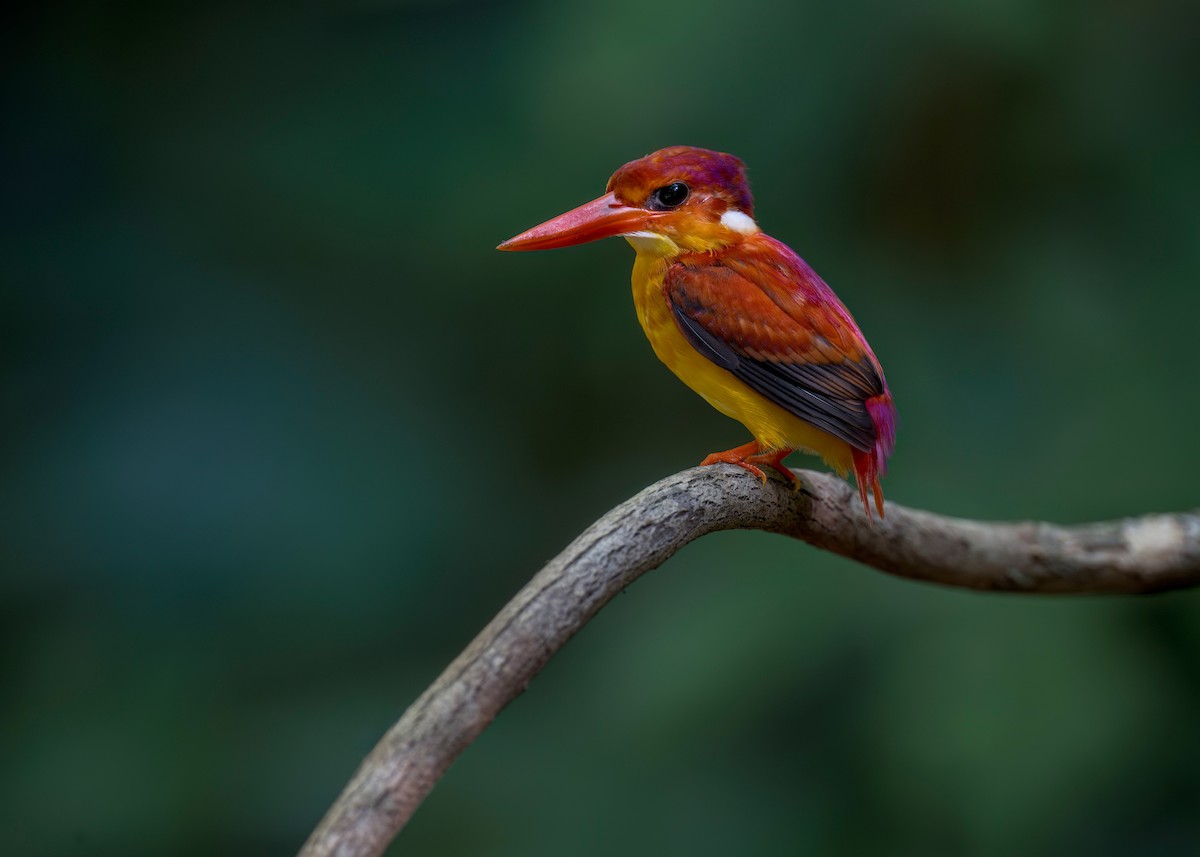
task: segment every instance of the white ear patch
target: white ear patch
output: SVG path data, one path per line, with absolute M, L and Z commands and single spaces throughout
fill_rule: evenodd
M 731 230 L 746 235 L 752 234 L 758 232 L 759 228 L 753 219 L 741 211 L 736 209 L 731 208 L 724 212 L 720 221 L 722 225 Z

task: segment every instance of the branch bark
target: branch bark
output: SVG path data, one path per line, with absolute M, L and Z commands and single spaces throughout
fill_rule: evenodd
M 803 488 L 798 494 L 774 479 L 765 487 L 743 470 L 728 465 L 689 469 L 656 483 L 603 516 L 546 566 L 501 611 L 404 714 L 374 748 L 302 849 L 301 857 L 369 857 L 380 856 L 447 768 L 513 698 L 521 693 L 552 656 L 616 594 L 697 537 L 719 530 L 740 528 L 782 533 L 903 578 L 971 589 L 1031 593 L 1146 593 L 1200 585 L 1200 510 L 1069 527 L 1037 522 L 991 523 L 945 517 L 888 503 L 886 520 L 869 523 L 851 486 L 832 475 L 799 470 Z

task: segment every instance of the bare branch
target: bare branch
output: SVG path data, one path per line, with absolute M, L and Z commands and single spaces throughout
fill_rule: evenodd
M 694 539 L 712 531 L 740 528 L 782 533 L 901 577 L 958 587 L 1028 593 L 1143 593 L 1200 585 L 1200 510 L 1072 527 L 1033 522 L 991 523 L 949 518 L 889 503 L 886 521 L 868 522 L 850 485 L 830 475 L 800 470 L 804 489 L 797 495 L 775 480 L 764 488 L 754 477 L 734 466 L 689 469 L 661 481 L 604 515 L 534 577 L 403 715 L 373 750 L 302 849 L 301 857 L 368 857 L 381 854 L 455 758 L 537 674 L 549 659 L 616 594 Z

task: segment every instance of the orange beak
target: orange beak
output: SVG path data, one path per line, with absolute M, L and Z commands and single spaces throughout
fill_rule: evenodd
M 521 251 L 553 249 L 576 245 L 604 238 L 628 234 L 646 229 L 658 212 L 632 207 L 618 201 L 612 192 L 576 208 L 501 243 L 496 249 L 507 251 Z

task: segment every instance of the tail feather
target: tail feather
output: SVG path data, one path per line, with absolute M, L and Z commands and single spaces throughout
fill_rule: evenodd
M 896 423 L 896 413 L 890 394 L 886 390 L 882 394 L 869 399 L 864 403 L 875 428 L 876 441 L 869 451 L 853 450 L 853 461 L 858 491 L 868 518 L 872 516 L 870 500 L 872 495 L 880 518 L 884 518 L 884 500 L 880 479 L 886 472 L 887 461 L 894 451 Z

